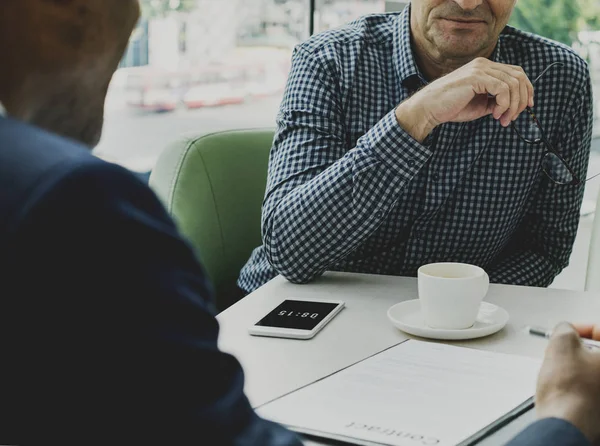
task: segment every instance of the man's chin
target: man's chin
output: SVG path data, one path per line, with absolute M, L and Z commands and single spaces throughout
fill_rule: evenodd
M 472 29 L 474 30 L 463 29 L 451 30 L 438 27 L 433 27 L 430 31 L 429 40 L 433 47 L 439 54 L 445 58 L 462 59 L 476 58 L 490 46 L 490 35 L 486 29 Z
M 464 37 L 460 39 L 451 38 L 437 44 L 437 48 L 440 54 L 441 54 L 447 58 L 463 60 L 464 59 L 473 59 L 480 56 L 486 47 L 487 46 L 480 44 L 481 40 L 472 40 L 467 37 L 468 41 Z

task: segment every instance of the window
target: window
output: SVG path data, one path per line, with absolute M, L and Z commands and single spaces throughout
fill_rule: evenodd
M 275 118 L 289 71 L 292 48 L 309 36 L 308 0 L 141 0 L 143 16 L 131 38 L 129 47 L 111 83 L 106 103 L 104 136 L 95 153 L 100 157 L 140 172 L 150 171 L 160 153 L 172 140 L 182 134 L 208 132 L 230 128 L 273 127 Z
M 386 0 L 316 0 L 315 23 L 315 31 L 318 32 L 338 27 L 347 23 L 361 16 L 373 13 L 381 13 L 386 11 Z

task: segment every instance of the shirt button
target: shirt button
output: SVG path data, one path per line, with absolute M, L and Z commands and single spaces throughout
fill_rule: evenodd
M 416 163 L 414 159 L 410 159 L 408 162 L 408 164 L 410 167 L 414 167 Z
M 440 175 L 436 173 L 436 175 L 435 173 L 432 177 L 432 179 L 434 182 L 438 182 L 440 178 Z
M 383 216 L 383 212 L 382 211 L 378 211 L 374 214 L 376 218 L 381 218 Z

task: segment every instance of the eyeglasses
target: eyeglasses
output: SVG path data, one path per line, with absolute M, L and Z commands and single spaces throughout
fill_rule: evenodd
M 528 144 L 535 145 L 544 144 L 547 151 L 542 160 L 541 166 L 544 173 L 555 183 L 561 185 L 579 185 L 583 183 L 574 171 L 564 159 L 547 139 L 544 130 L 532 109 L 527 106 L 526 111 L 530 118 L 520 132 L 514 122 L 511 124 L 512 128 L 519 137 Z
M 543 171 L 551 181 L 559 185 L 570 185 L 577 186 L 582 184 L 599 175 L 599 174 L 582 181 L 575 172 L 548 140 L 546 134 L 541 124 L 535 114 L 531 107 L 527 107 L 526 110 L 528 117 L 526 121 L 519 124 L 515 121 L 511 123 L 512 130 L 526 143 L 537 146 L 543 144 L 547 151 L 542 160 L 541 166 Z M 532 83 L 533 85 L 548 71 L 555 66 L 564 66 L 563 63 L 557 62 L 548 66 Z

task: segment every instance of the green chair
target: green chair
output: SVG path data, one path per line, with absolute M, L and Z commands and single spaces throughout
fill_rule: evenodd
M 240 271 L 254 249 L 261 244 L 261 208 L 266 185 L 269 154 L 274 135 L 274 130 L 253 129 L 228 131 L 184 138 L 170 145 L 160 156 L 150 178 L 150 185 L 161 199 L 183 234 L 191 243 L 195 250 L 215 288 L 217 309 L 221 311 L 233 304 L 239 296 L 236 284 Z

